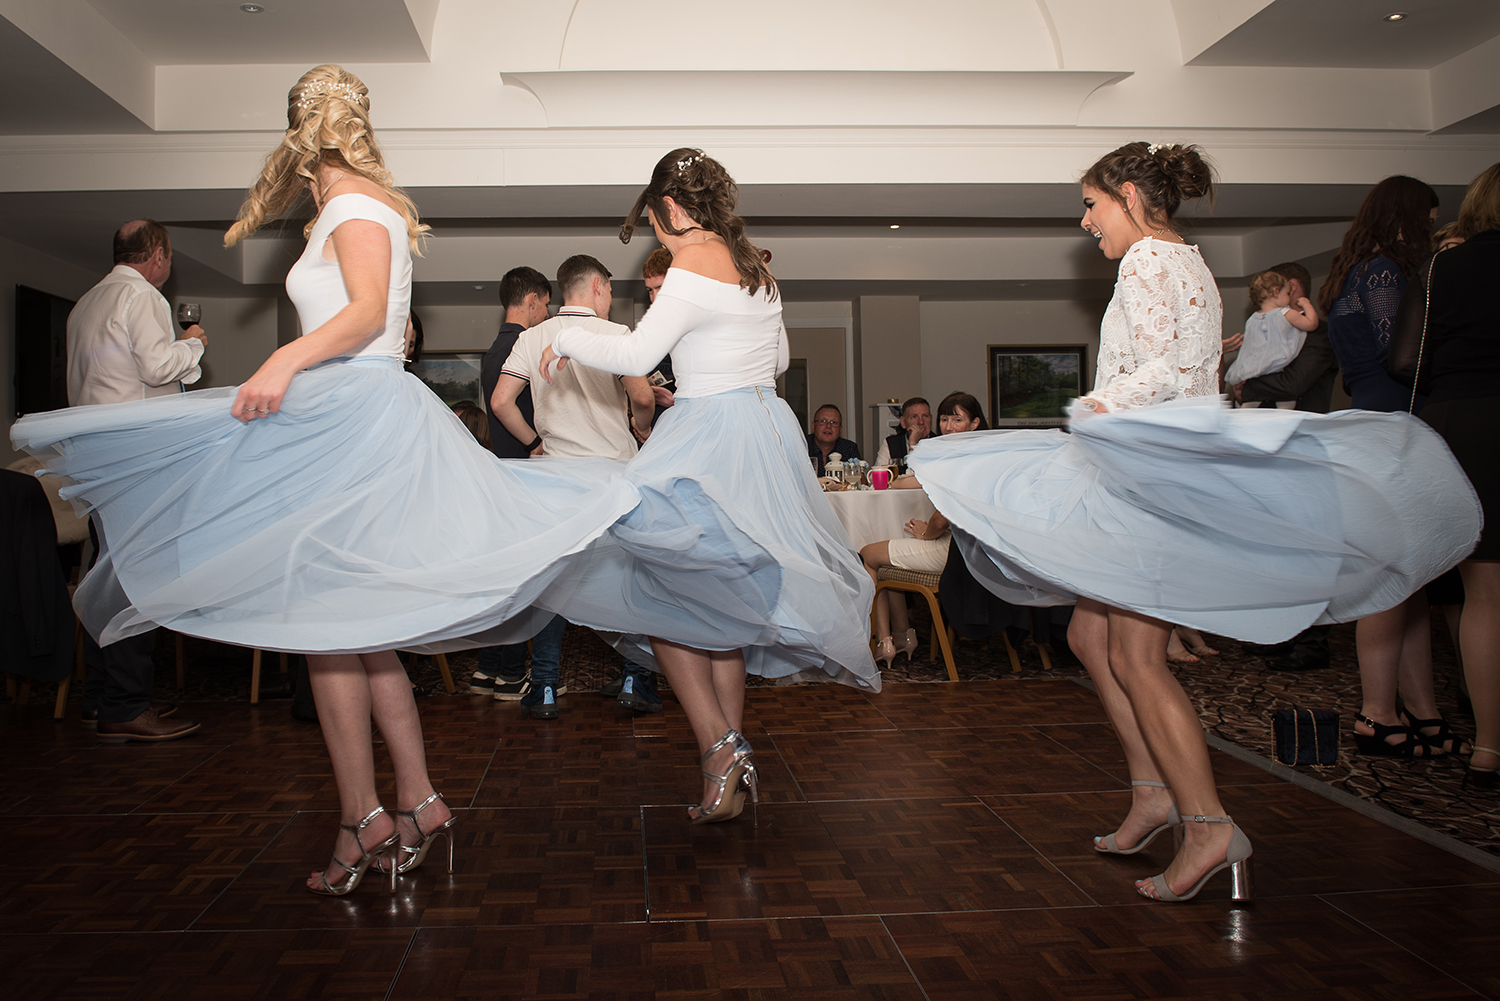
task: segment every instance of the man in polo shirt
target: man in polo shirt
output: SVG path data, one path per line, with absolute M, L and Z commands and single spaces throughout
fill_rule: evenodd
M 564 302 L 557 315 L 522 332 L 504 365 L 491 400 L 491 408 L 508 434 L 525 443 L 530 456 L 599 457 L 628 461 L 649 435 L 656 399 L 646 377 L 621 377 L 573 362 L 558 371 L 554 382 L 534 378 L 542 354 L 562 329 L 576 327 L 611 336 L 631 336 L 630 327 L 607 320 L 612 300 L 611 274 L 600 261 L 587 255 L 575 255 L 561 264 L 556 278 Z M 556 698 L 560 677 L 560 663 L 544 663 L 533 650 L 532 687 L 520 703 L 535 718 L 548 719 L 557 716 Z M 529 386 L 533 400 L 534 426 L 526 421 L 516 402 Z M 658 698 L 654 703 L 631 707 L 654 712 L 661 706 Z M 626 669 L 644 670 L 629 664 Z

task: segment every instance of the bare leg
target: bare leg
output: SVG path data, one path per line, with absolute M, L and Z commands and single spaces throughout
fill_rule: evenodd
M 1465 653 L 1464 662 L 1476 724 L 1476 745 L 1500 751 L 1500 562 L 1467 560 L 1459 565 L 1464 580 L 1466 599 L 1461 624 L 1460 642 Z M 1500 755 L 1475 750 L 1471 765 L 1480 771 L 1500 767 Z
M 651 643 L 654 654 L 687 716 L 702 756 L 731 729 L 739 730 L 743 723 L 744 688 L 745 672 L 743 656 L 740 651 L 705 651 L 653 637 Z M 702 766 L 705 770 L 723 775 L 733 757 L 733 747 L 723 747 Z M 705 778 L 703 802 L 709 805 L 717 794 L 718 786 Z
M 1165 655 L 1170 624 L 1128 610 L 1108 608 L 1109 666 L 1130 704 L 1145 743 L 1176 798 L 1183 815 L 1223 816 L 1224 811 L 1218 796 L 1201 722 L 1187 695 L 1167 668 Z M 1185 825 L 1183 845 L 1166 872 L 1166 881 L 1173 892 L 1185 892 L 1207 871 L 1224 860 L 1233 831 L 1228 824 L 1189 823 Z
M 877 593 L 874 606 L 875 616 L 875 633 L 877 641 L 886 640 L 892 638 L 891 611 L 891 591 L 887 590 Z
M 1401 648 L 1398 672 L 1398 687 L 1402 701 L 1412 717 L 1430 719 L 1439 715 L 1434 696 L 1431 644 L 1431 617 L 1425 590 L 1419 589 L 1403 603 L 1405 614 L 1401 639 Z
M 356 655 L 308 656 L 310 680 L 340 799 L 340 824 L 354 825 L 380 805 L 376 794 L 370 725 L 372 706 L 371 687 L 362 658 Z M 360 836 L 367 846 L 388 838 L 396 828 L 392 816 L 380 816 Z M 361 855 L 356 839 L 346 831 L 339 830 L 334 855 L 343 862 L 352 864 Z M 314 872 L 306 882 L 311 889 L 319 884 L 320 873 Z M 343 872 L 336 868 L 329 874 L 335 884 L 343 878 Z
M 396 808 L 402 810 L 411 810 L 428 798 L 434 791 L 426 767 L 425 748 L 418 711 L 407 674 L 393 650 L 360 656 L 369 682 L 372 716 L 384 739 L 394 767 L 397 787 Z M 420 815 L 423 830 L 430 832 L 449 819 L 451 811 L 441 800 L 424 808 Z M 414 847 L 421 841 L 420 835 L 409 818 L 402 817 L 398 821 L 402 831 L 403 844 Z
M 889 618 L 892 631 L 891 635 L 904 637 L 910 627 L 905 593 L 888 590 L 882 593 L 887 598 L 889 609 Z
M 1176 625 L 1175 631 L 1183 644 L 1189 652 L 1199 656 L 1214 656 L 1220 652 L 1215 649 L 1209 647 L 1201 633 L 1191 627 Z
M 1090 598 L 1080 598 L 1069 626 L 1068 637 L 1070 647 L 1088 671 L 1122 746 L 1131 780 L 1165 781 L 1141 734 L 1129 701 L 1109 667 L 1109 646 L 1108 607 Z M 1166 820 L 1173 797 L 1171 790 L 1147 786 L 1133 786 L 1131 810 L 1116 832 L 1116 844 L 1123 849 L 1133 847 L 1143 836 Z
M 1403 651 L 1407 644 L 1411 602 L 1417 598 L 1425 609 L 1425 595 L 1420 592 L 1396 607 L 1361 619 L 1356 625 L 1356 646 L 1361 677 L 1362 697 L 1361 715 L 1387 726 L 1402 726 L 1396 707 L 1397 682 L 1402 670 Z M 1432 703 L 1430 649 L 1426 667 L 1427 683 L 1427 702 Z M 1356 733 L 1373 734 L 1373 729 L 1356 719 Z M 1386 741 L 1396 747 L 1403 743 L 1401 735 L 1390 735 Z M 1420 672 L 1412 668 L 1413 683 Z M 1423 756 L 1425 748 L 1417 748 L 1417 756 Z

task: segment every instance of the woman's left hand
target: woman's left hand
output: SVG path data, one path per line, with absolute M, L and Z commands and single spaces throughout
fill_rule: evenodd
M 554 382 L 553 362 L 555 362 L 555 369 L 560 371 L 566 364 L 568 359 L 564 356 L 558 356 L 551 345 L 545 348 L 540 360 L 539 370 L 542 376 L 549 384 Z
M 278 412 L 296 370 L 286 365 L 274 354 L 240 387 L 231 409 L 231 416 L 245 423 Z
M 925 540 L 928 527 L 928 521 L 914 518 L 908 521 L 903 529 L 910 535 L 919 540 Z

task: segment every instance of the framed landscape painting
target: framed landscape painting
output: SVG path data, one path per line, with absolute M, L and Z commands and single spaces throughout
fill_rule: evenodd
M 468 400 L 488 409 L 482 400 L 481 373 L 484 351 L 437 351 L 425 350 L 420 361 L 411 371 L 450 407 L 459 402 Z
M 1084 395 L 1086 349 L 1085 345 L 1049 345 L 1035 346 L 989 345 L 990 427 L 1060 427 L 1067 423 L 1065 408 L 1072 399 Z

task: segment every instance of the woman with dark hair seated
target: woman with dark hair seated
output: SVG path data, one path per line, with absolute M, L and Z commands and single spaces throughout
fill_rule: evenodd
M 868 544 L 860 552 L 866 570 L 874 581 L 881 567 L 886 566 L 937 574 L 943 573 L 951 538 L 947 519 L 936 511 L 930 520 L 910 519 L 904 529 L 910 538 L 899 538 Z M 916 630 L 909 627 L 904 596 L 894 596 L 888 591 L 877 593 L 874 604 L 876 637 L 875 660 L 889 665 L 898 653 L 906 653 L 909 664 L 917 644 Z M 971 393 L 955 392 L 945 397 L 938 407 L 939 435 L 988 429 L 979 401 Z M 907 475 L 894 480 L 891 487 L 899 489 L 921 488 L 915 476 Z M 899 631 L 902 642 L 897 646 L 893 637 Z

